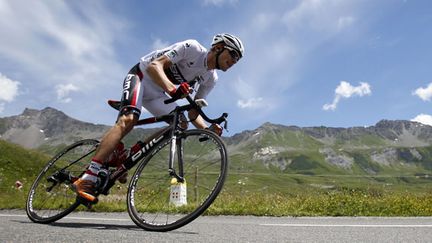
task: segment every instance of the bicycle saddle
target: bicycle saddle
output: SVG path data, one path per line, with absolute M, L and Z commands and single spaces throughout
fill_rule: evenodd
M 108 100 L 108 104 L 113 108 L 117 110 L 119 110 L 121 106 L 121 101 L 113 100 Z

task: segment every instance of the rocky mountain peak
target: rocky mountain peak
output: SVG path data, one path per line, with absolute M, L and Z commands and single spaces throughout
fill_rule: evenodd
M 306 171 L 312 173 L 324 163 L 340 168 L 350 171 L 356 163 L 366 173 L 377 173 L 380 167 L 376 164 L 387 166 L 404 163 L 408 165 L 426 163 L 426 167 L 432 152 L 432 126 L 425 125 L 415 122 L 400 120 L 381 120 L 376 125 L 367 127 L 354 127 L 344 128 L 319 126 L 313 127 L 304 127 L 280 125 L 267 122 L 253 130 L 247 130 L 230 137 L 224 137 L 231 156 L 236 160 L 240 159 L 244 162 L 238 167 L 243 167 L 250 163 L 258 162 L 269 168 L 276 167 L 283 171 Z M 77 120 L 68 116 L 62 112 L 50 107 L 39 110 L 26 108 L 21 115 L 0 118 L 0 138 L 30 148 L 46 148 L 69 144 L 78 140 L 88 138 L 100 138 L 110 126 L 97 125 Z M 139 128 L 132 131 L 129 144 L 135 143 L 137 139 L 144 138 L 155 131 L 145 130 Z
M 6 118 L 9 122 L 8 121 L 9 128 L 23 129 L 27 128 L 31 126 L 35 126 L 43 130 L 49 130 L 53 127 L 58 127 L 62 123 L 71 123 L 69 122 L 75 123 L 79 122 L 79 121 L 69 117 L 67 115 L 60 111 L 50 107 L 45 108 L 41 110 L 27 108 L 19 115 Z
M 40 113 L 40 111 L 35 109 L 27 108 L 25 108 L 25 109 L 21 115 L 22 116 L 35 116 Z
M 374 126 L 378 129 L 386 129 L 401 130 L 405 128 L 409 128 L 414 124 L 418 124 L 415 122 L 413 122 L 405 120 L 381 120 Z
M 34 148 L 48 142 L 57 141 L 53 143 L 69 143 L 69 140 L 73 142 L 77 138 L 99 137 L 106 130 L 106 126 L 96 125 L 79 121 L 52 107 L 47 107 L 41 110 L 27 108 L 19 115 L 4 118 L 0 118 L 0 134 L 1 138 L 27 147 Z
M 319 126 L 315 127 L 308 127 L 288 126 L 267 122 L 253 130 L 247 130 L 229 137 L 225 138 L 226 142 L 233 145 L 248 144 L 252 143 L 256 146 L 277 141 L 280 146 L 285 146 L 298 147 L 305 146 L 305 142 L 330 146 L 337 144 L 341 146 L 357 146 L 362 148 L 379 145 L 402 146 L 425 146 L 432 143 L 432 127 L 415 122 L 400 120 L 381 120 L 376 125 L 367 127 L 357 127 L 343 128 Z M 47 107 L 41 110 L 26 108 L 20 115 L 3 118 L 0 118 L 0 136 L 4 139 L 13 141 L 20 144 L 28 140 L 24 137 L 30 133 L 37 141 L 32 143 L 31 146 L 35 147 L 55 139 L 59 141 L 66 142 L 64 140 L 73 141 L 79 138 L 100 137 L 108 127 L 79 121 L 52 107 Z M 372 140 L 374 144 L 367 144 Z
M 265 134 L 276 139 L 279 135 L 285 132 L 293 132 L 299 134 L 303 134 L 312 138 L 318 142 L 328 145 L 334 145 L 335 143 L 343 145 L 369 147 L 365 142 L 372 139 L 375 143 L 396 146 L 425 146 L 432 143 L 432 126 L 425 125 L 420 123 L 404 120 L 381 120 L 375 125 L 367 127 L 351 127 L 347 128 L 318 126 L 316 127 L 303 127 L 279 125 L 267 122 L 256 129 L 242 132 L 234 135 L 229 140 L 235 144 L 247 141 L 254 136 L 254 141 L 260 143 L 256 140 Z M 298 139 L 295 136 L 288 140 Z M 289 140 L 284 143 L 289 143 Z

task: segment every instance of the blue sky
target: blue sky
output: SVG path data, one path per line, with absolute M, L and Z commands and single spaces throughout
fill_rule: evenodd
M 205 46 L 209 46 L 213 35 L 222 32 L 233 33 L 242 39 L 246 49 L 244 58 L 227 72 L 219 72 L 218 84 L 208 98 L 209 106 L 205 111 L 214 117 L 225 111 L 230 114 L 230 135 L 246 130 L 254 129 L 266 122 L 288 125 L 344 127 L 373 125 L 382 119 L 416 120 L 432 125 L 431 101 L 432 97 L 432 28 L 432 2 L 427 0 L 261 0 L 119 1 L 76 0 L 72 1 L 48 0 L 44 1 L 0 0 L 0 117 L 20 114 L 26 107 L 40 109 L 54 107 L 79 120 L 101 124 L 112 124 L 118 114 L 106 105 L 106 99 L 119 99 L 124 76 L 139 58 L 152 50 L 186 39 L 196 39 Z M 150 115 L 144 112 L 142 117 Z

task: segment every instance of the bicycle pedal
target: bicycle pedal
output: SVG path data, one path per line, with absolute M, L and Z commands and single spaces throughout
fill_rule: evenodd
M 98 202 L 98 198 L 96 198 L 96 200 L 92 202 L 93 201 L 89 201 L 81 197 L 77 196 L 77 199 L 75 199 L 81 203 L 81 204 L 85 206 L 89 209 L 91 209 L 93 205 L 97 204 Z
M 82 204 L 89 210 L 91 210 L 93 205 L 92 203 L 85 203 L 87 204 Z
M 105 196 L 109 195 L 110 191 L 108 190 L 97 190 L 95 191 L 96 195 L 105 195 Z
M 91 202 L 87 201 L 83 203 L 82 204 L 89 210 L 91 210 L 93 206 L 97 203 L 97 201 L 95 202 Z

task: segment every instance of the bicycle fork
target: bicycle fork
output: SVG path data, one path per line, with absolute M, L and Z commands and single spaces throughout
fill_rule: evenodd
M 184 182 L 183 161 L 183 153 L 182 138 L 178 139 L 177 135 L 178 131 L 179 130 L 175 129 L 178 125 L 179 121 L 179 115 L 175 114 L 174 120 L 174 124 L 172 124 L 173 129 L 171 130 L 170 147 L 170 151 L 168 165 L 168 171 L 170 176 L 177 179 L 178 182 L 182 183 Z M 175 158 L 177 154 L 177 156 L 178 172 L 175 171 L 174 162 L 175 164 Z
M 183 183 L 184 181 L 183 166 L 183 151 L 181 139 L 177 139 L 177 135 L 175 135 L 171 137 L 170 146 L 170 153 L 168 165 L 169 167 L 168 171 L 171 177 L 176 178 L 178 182 Z M 177 156 L 178 172 L 176 172 L 174 165 L 176 156 Z

